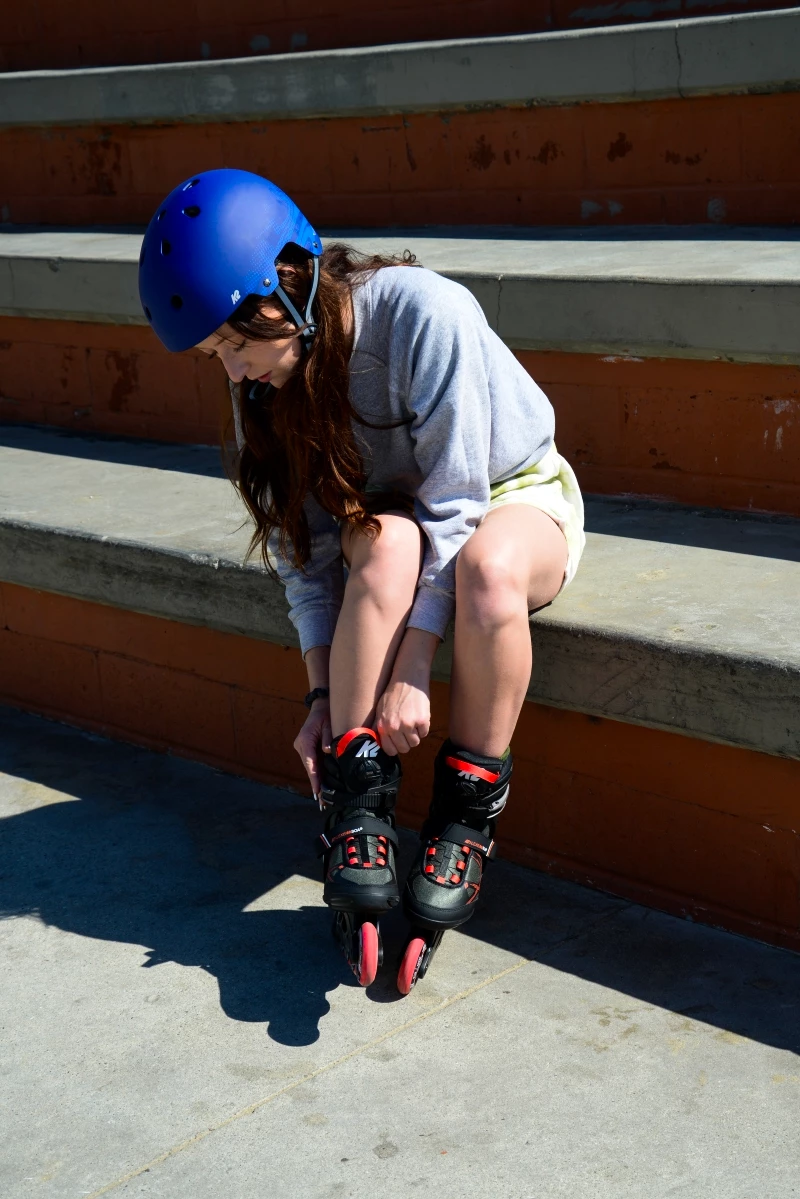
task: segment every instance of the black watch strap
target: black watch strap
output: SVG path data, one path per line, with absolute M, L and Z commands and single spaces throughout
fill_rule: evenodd
M 305 696 L 304 701 L 305 706 L 310 709 L 317 698 L 328 698 L 330 693 L 328 687 L 317 687 L 312 690 Z

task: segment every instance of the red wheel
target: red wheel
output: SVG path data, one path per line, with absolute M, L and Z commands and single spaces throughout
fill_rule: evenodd
M 397 985 L 399 992 L 403 995 L 408 995 L 416 982 L 418 970 L 427 947 L 425 939 L 421 937 L 414 937 L 409 942 L 404 952 L 397 978 Z
M 368 921 L 359 926 L 359 942 L 358 979 L 360 985 L 364 987 L 369 986 L 375 979 L 377 973 L 379 961 L 379 938 L 376 926 Z

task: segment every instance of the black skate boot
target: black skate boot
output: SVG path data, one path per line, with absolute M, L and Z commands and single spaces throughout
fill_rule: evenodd
M 401 960 L 397 988 L 405 995 L 425 973 L 445 931 L 463 924 L 474 914 L 481 888 L 484 861 L 495 857 L 494 830 L 496 819 L 506 804 L 513 764 L 510 751 L 502 758 L 489 758 L 458 749 L 449 739 L 442 747 L 435 762 L 433 797 L 428 818 L 421 832 L 421 850 L 410 872 L 403 897 L 404 910 L 413 929 Z
M 324 832 L 317 840 L 317 854 L 324 857 L 324 902 L 336 911 L 333 931 L 362 987 L 371 984 L 383 959 L 377 915 L 400 904 L 394 853 L 398 845 L 393 816 L 401 775 L 400 762 L 383 751 L 374 730 L 356 727 L 334 740 L 331 754 L 323 755 L 323 783 L 319 798 L 321 809 L 329 813 Z

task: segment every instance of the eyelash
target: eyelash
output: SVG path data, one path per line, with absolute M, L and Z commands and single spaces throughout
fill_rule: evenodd
M 243 339 L 241 343 L 237 346 L 234 346 L 234 351 L 238 353 L 242 351 L 246 344 L 246 339 Z M 209 359 L 214 359 L 218 357 L 217 352 L 212 350 L 209 355 Z

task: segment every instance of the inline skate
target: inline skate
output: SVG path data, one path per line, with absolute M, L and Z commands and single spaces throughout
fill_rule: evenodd
M 421 848 L 409 875 L 403 897 L 404 911 L 412 929 L 401 958 L 397 981 L 400 993 L 407 995 L 418 980 L 424 976 L 446 930 L 464 924 L 474 913 L 481 891 L 484 862 L 495 857 L 494 829 L 496 820 L 506 803 L 513 766 L 510 750 L 501 758 L 491 758 L 460 749 L 448 740 L 439 751 L 435 762 L 433 796 L 428 817 L 421 833 Z
M 324 831 L 317 840 L 317 854 L 323 857 L 324 902 L 334 910 L 333 933 L 360 985 L 369 986 L 384 958 L 378 917 L 400 903 L 395 860 L 398 843 L 394 815 L 401 774 L 400 762 L 383 751 L 376 733 L 368 728 L 354 728 L 333 740 L 331 753 L 322 757 L 323 780 L 319 800 L 321 810 L 328 813 Z

